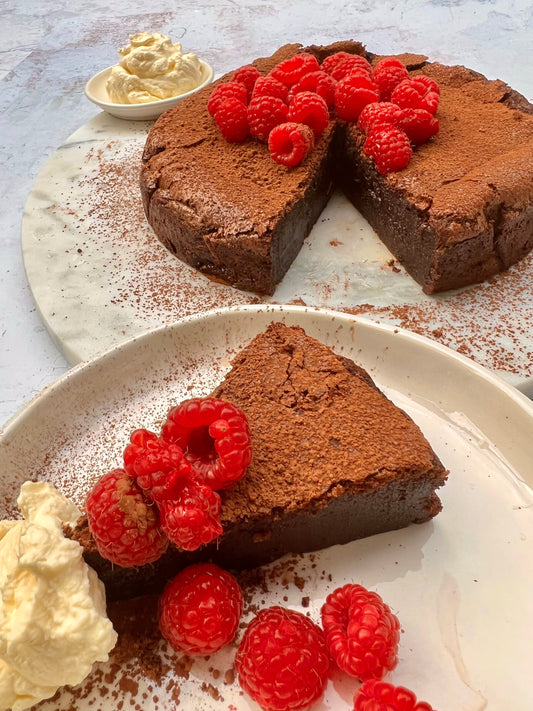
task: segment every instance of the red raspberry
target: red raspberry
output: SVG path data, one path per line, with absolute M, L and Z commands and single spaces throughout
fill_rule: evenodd
M 433 114 L 423 109 L 401 109 L 401 115 L 399 119 L 396 123 L 397 127 L 404 131 L 412 142 L 417 145 L 422 144 L 438 133 L 439 129 L 439 121 Z
M 327 56 L 323 60 L 320 65 L 320 69 L 326 73 L 331 74 L 332 70 L 343 60 L 353 56 L 355 56 L 347 52 L 343 51 L 339 51 Z
M 368 133 L 372 129 L 379 125 L 388 124 L 396 125 L 402 115 L 402 110 L 394 103 L 382 101 L 384 102 L 372 102 L 364 107 L 358 119 L 358 126 L 364 133 Z
M 337 82 L 335 89 L 335 109 L 338 116 L 347 121 L 357 121 L 362 110 L 368 103 L 377 102 L 379 97 L 377 87 L 371 80 L 369 76 L 358 74 L 352 74 Z
M 347 58 L 343 59 L 333 67 L 330 73 L 333 79 L 338 81 L 352 74 L 361 73 L 366 76 L 370 76 L 371 71 L 371 67 L 368 61 L 364 57 L 357 55 L 349 55 Z
M 171 541 L 181 549 L 190 551 L 195 550 L 217 538 L 222 532 L 222 528 L 219 518 L 221 506 L 220 496 L 207 485 L 190 480 L 183 483 L 177 496 L 172 500 L 165 499 L 158 504 L 161 518 L 161 527 Z
M 417 84 L 425 87 L 427 91 L 435 93 L 440 96 L 440 88 L 436 81 L 429 76 L 420 74 L 411 78 Z
M 250 100 L 254 86 L 256 81 L 261 75 L 257 68 L 252 65 L 245 65 L 237 70 L 233 76 L 233 80 L 243 84 L 246 88 L 248 101 Z
M 181 651 L 194 656 L 206 656 L 217 651 L 230 642 L 235 636 L 242 612 L 243 604 L 243 594 L 234 576 L 211 563 L 199 563 L 185 568 L 167 584 L 159 600 L 159 626 L 162 634 L 176 651 Z
M 100 478 L 87 497 L 86 506 L 89 528 L 101 556 L 122 567 L 133 567 L 155 562 L 168 548 L 168 539 L 163 534 L 160 528 L 160 521 L 157 507 L 148 503 L 135 482 L 124 469 L 115 469 Z
M 293 167 L 299 165 L 314 145 L 314 134 L 311 128 L 304 124 L 287 122 L 277 126 L 270 132 L 268 143 L 269 149 L 272 159 L 276 162 L 289 167 Z
M 315 56 L 305 52 L 301 52 L 288 59 L 281 62 L 271 70 L 270 75 L 288 86 L 291 86 L 299 81 L 303 75 L 319 69 L 318 61 Z
M 371 67 L 368 61 L 363 56 L 347 53 L 349 52 L 340 51 L 326 57 L 321 64 L 321 69 L 331 75 L 334 70 L 345 60 L 350 60 L 355 57 L 358 57 L 358 63 L 359 67 L 370 73 Z
M 434 711 L 428 703 L 417 700 L 413 692 L 401 686 L 393 686 L 392 684 L 374 679 L 371 679 L 364 682 L 356 694 L 354 700 L 354 707 L 353 711 Z
M 321 96 L 329 107 L 333 107 L 334 101 L 335 80 L 330 75 L 323 71 L 319 70 L 304 75 L 296 84 L 291 87 L 289 94 L 289 103 L 296 94 L 305 91 L 311 91 Z
M 215 122 L 226 140 L 231 143 L 240 143 L 249 135 L 248 114 L 247 106 L 241 101 L 233 97 L 229 97 L 218 103 L 218 107 L 213 116 Z
M 435 90 L 436 83 L 427 77 L 420 76 L 404 80 L 397 85 L 391 96 L 391 101 L 402 108 L 413 108 L 424 109 L 435 115 L 438 108 L 440 95 L 439 91 Z
M 243 476 L 250 463 L 252 455 L 251 436 L 246 417 L 242 411 L 229 402 L 215 398 L 194 398 L 185 401 L 170 410 L 161 432 L 162 439 L 166 442 L 176 444 L 182 448 L 197 477 L 213 489 L 217 490 L 231 487 Z
M 223 101 L 230 97 L 237 99 L 246 105 L 247 101 L 247 93 L 246 88 L 243 84 L 236 81 L 229 82 L 223 83 L 215 87 L 211 94 L 207 104 L 207 109 L 213 117 L 220 105 Z
M 397 85 L 403 80 L 409 78 L 409 74 L 405 66 L 395 57 L 388 57 L 379 61 L 374 68 L 371 75 L 372 79 L 378 87 L 381 101 L 390 101 L 392 92 Z
M 247 627 L 235 658 L 235 666 L 241 687 L 266 711 L 282 711 L 303 709 L 322 696 L 326 684 L 330 662 L 323 632 L 314 622 L 301 613 L 276 606 L 261 610 Z
M 362 680 L 381 677 L 396 666 L 398 660 L 397 655 L 400 625 L 397 618 L 377 593 L 369 591 L 360 585 L 346 584 L 329 595 L 321 610 L 322 623 L 330 653 L 340 669 Z
M 179 481 L 192 475 L 192 469 L 181 448 L 174 444 L 169 444 L 162 441 L 153 433 L 145 429 L 137 429 L 130 435 L 130 443 L 124 451 L 124 467 L 130 476 L 136 479 L 137 483 L 148 497 L 156 501 L 160 501 L 166 498 L 173 498 L 179 487 Z
M 327 128 L 329 121 L 329 111 L 326 102 L 317 94 L 310 92 L 301 92 L 296 94 L 289 105 L 288 118 L 289 122 L 301 123 L 311 127 L 316 138 Z
M 364 145 L 364 152 L 373 159 L 379 172 L 383 175 L 401 170 L 407 166 L 412 155 L 412 150 L 409 139 L 405 132 L 391 125 L 385 125 L 376 126 L 368 135 Z
M 248 108 L 248 121 L 250 129 L 250 133 L 261 140 L 267 142 L 270 131 L 276 126 L 286 121 L 288 110 L 288 106 L 282 99 L 266 96 L 260 96 L 256 98 L 252 98 Z
M 252 95 L 252 99 L 261 96 L 269 96 L 278 98 L 287 103 L 288 95 L 288 87 L 278 80 L 271 76 L 257 78 Z

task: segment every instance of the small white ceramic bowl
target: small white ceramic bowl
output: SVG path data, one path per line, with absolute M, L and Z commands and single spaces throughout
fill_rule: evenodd
M 175 97 L 139 104 L 122 104 L 112 102 L 109 97 L 106 86 L 112 67 L 108 67 L 91 78 L 85 86 L 85 94 L 89 100 L 111 115 L 119 118 L 131 120 L 151 120 L 156 118 L 165 111 L 173 107 L 182 99 L 194 93 L 211 82 L 214 75 L 213 68 L 203 60 L 199 60 L 202 68 L 203 81 L 197 88 Z

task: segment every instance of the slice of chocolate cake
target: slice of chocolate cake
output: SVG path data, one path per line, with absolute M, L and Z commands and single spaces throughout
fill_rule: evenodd
M 216 541 L 191 554 L 171 548 L 158 562 L 132 570 L 114 567 L 98 555 L 85 524 L 75 534 L 86 549 L 86 560 L 98 572 L 106 587 L 109 600 L 159 590 L 167 579 L 184 566 L 195 561 L 209 559 L 229 569 L 251 568 L 273 560 L 284 554 L 311 551 L 424 521 L 436 515 L 442 507 L 434 491 L 444 483 L 447 473 L 417 425 L 377 388 L 367 373 L 351 361 L 336 355 L 326 346 L 307 336 L 301 328 L 275 323 L 252 340 L 234 360 L 231 370 L 213 394 L 234 403 L 246 414 L 252 436 L 253 459 L 243 479 L 222 494 L 221 522 L 224 532 Z
M 357 125 L 334 118 L 304 162 L 291 169 L 273 162 L 266 144 L 250 137 L 241 143 L 227 143 L 206 108 L 213 86 L 189 97 L 158 119 L 146 141 L 141 174 L 141 189 L 146 216 L 159 239 L 177 256 L 198 269 L 242 289 L 270 295 L 287 271 L 335 186 L 339 185 L 426 294 L 476 283 L 509 267 L 533 248 L 533 107 L 525 98 L 499 80 L 492 81 L 464 67 L 430 63 L 424 56 L 405 54 L 398 57 L 413 75 L 423 74 L 436 80 L 440 87 L 439 134 L 423 145 L 416 147 L 407 168 L 383 176 L 362 149 L 364 137 Z M 363 56 L 374 66 L 380 58 L 358 42 L 346 41 L 324 47 L 312 46 L 304 49 L 320 61 L 339 50 Z M 265 75 L 278 63 L 304 50 L 300 44 L 285 45 L 273 55 L 253 63 Z M 229 81 L 232 73 L 218 81 Z

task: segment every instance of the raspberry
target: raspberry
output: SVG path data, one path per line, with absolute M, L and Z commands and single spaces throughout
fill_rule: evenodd
M 187 481 L 181 485 L 179 493 L 174 500 L 165 499 L 159 503 L 161 522 L 161 527 L 168 537 L 175 545 L 184 550 L 193 551 L 215 539 L 222 533 L 222 529 L 219 518 L 221 503 L 220 496 L 208 486 L 194 481 Z
M 243 608 L 243 594 L 234 576 L 211 563 L 199 563 L 185 568 L 166 585 L 159 601 L 159 626 L 162 634 L 176 651 L 182 651 L 190 655 L 205 656 L 217 651 L 230 642 L 235 636 Z
M 259 71 L 252 65 L 245 65 L 236 71 L 233 77 L 233 81 L 241 83 L 246 87 L 247 93 L 247 99 L 249 102 L 256 81 L 261 75 Z
M 390 101 L 392 92 L 397 85 L 403 80 L 409 78 L 409 74 L 405 66 L 395 57 L 388 57 L 379 61 L 374 68 L 371 75 L 372 79 L 378 87 L 381 101 Z
M 117 468 L 101 477 L 87 497 L 86 506 L 89 527 L 101 556 L 122 567 L 132 567 L 154 562 L 165 552 L 168 546 L 168 540 L 161 532 L 157 507 L 149 505 L 135 482 L 124 469 Z
M 372 129 L 379 125 L 388 124 L 396 125 L 402 115 L 402 111 L 395 103 L 385 102 L 372 102 L 364 107 L 358 119 L 358 126 L 364 133 L 368 133 Z
M 218 107 L 213 116 L 215 122 L 226 140 L 231 143 L 238 143 L 243 141 L 249 135 L 248 116 L 247 106 L 241 101 L 233 97 L 229 97 L 218 103 Z
M 304 124 L 287 122 L 277 126 L 270 132 L 268 143 L 270 154 L 274 161 L 288 167 L 292 167 L 300 164 L 307 154 L 314 147 L 314 134 L 311 128 Z
M 428 703 L 417 700 L 415 694 L 406 688 L 374 679 L 371 679 L 364 682 L 356 694 L 354 700 L 354 707 L 353 711 L 434 711 Z
M 211 94 L 207 104 L 207 109 L 213 117 L 220 105 L 227 98 L 232 97 L 240 101 L 246 105 L 247 101 L 247 93 L 246 88 L 243 84 L 236 81 L 229 82 L 223 83 L 215 87 Z
M 396 666 L 400 624 L 397 618 L 377 593 L 371 592 L 357 584 L 346 584 L 329 595 L 321 610 L 322 623 L 330 653 L 340 669 L 362 680 L 381 677 Z
M 438 87 L 435 82 L 427 77 L 420 76 L 401 81 L 392 92 L 391 101 L 402 108 L 408 108 L 425 109 L 434 115 L 437 110 L 440 97 Z
M 277 79 L 288 86 L 291 86 L 299 81 L 303 75 L 319 69 L 318 61 L 315 56 L 305 52 L 301 52 L 288 59 L 281 62 L 273 68 L 269 75 Z
M 327 73 L 331 75 L 334 70 L 343 60 L 350 59 L 357 56 L 358 57 L 366 62 L 366 66 L 363 62 L 359 65 L 363 68 L 366 67 L 369 74 L 371 70 L 370 65 L 364 57 L 360 57 L 360 55 L 354 55 L 344 51 L 340 51 L 328 56 L 322 61 L 321 65 L 321 69 Z
M 409 139 L 403 130 L 398 129 L 394 126 L 385 124 L 377 127 L 369 132 L 364 145 L 364 152 L 373 159 L 379 172 L 382 174 L 399 171 L 406 167 L 409 162 L 412 155 L 412 150 Z
M 325 687 L 330 663 L 323 632 L 314 622 L 301 613 L 276 606 L 261 610 L 247 627 L 235 658 L 235 666 L 241 687 L 266 711 L 282 711 L 303 709 L 321 697 Z
M 165 443 L 154 434 L 145 429 L 138 429 L 131 434 L 130 441 L 124 452 L 124 468 L 130 476 L 136 479 L 137 483 L 148 497 L 156 501 L 160 501 L 166 498 L 172 498 L 176 492 L 182 479 L 191 476 L 192 470 L 181 448 L 177 445 Z
M 426 75 L 417 75 L 411 78 L 417 84 L 424 87 L 429 92 L 435 93 L 440 96 L 440 88 L 436 81 Z
M 277 125 L 286 121 L 288 110 L 287 104 L 281 99 L 268 96 L 260 96 L 256 98 L 252 98 L 248 107 L 248 121 L 251 134 L 263 141 L 267 141 L 270 131 Z
M 375 84 L 371 81 L 370 77 L 360 74 L 353 74 L 342 79 L 336 84 L 335 91 L 335 108 L 338 116 L 347 121 L 357 121 L 362 109 L 369 103 L 378 101 L 378 90 Z
M 349 55 L 348 57 L 343 59 L 333 67 L 330 73 L 333 79 L 337 80 L 337 81 L 342 79 L 349 75 L 356 73 L 361 73 L 364 75 L 370 76 L 371 71 L 371 67 L 368 61 L 364 57 L 357 55 Z
M 245 414 L 231 403 L 215 398 L 194 398 L 185 401 L 170 410 L 161 431 L 161 437 L 165 442 L 176 444 L 182 448 L 196 475 L 203 482 L 215 490 L 232 487 L 243 475 L 250 463 L 252 455 L 251 436 Z
M 328 108 L 333 107 L 334 101 L 335 80 L 330 75 L 323 71 L 319 70 L 304 75 L 296 84 L 291 87 L 289 94 L 289 103 L 296 94 L 305 91 L 311 91 L 322 97 L 328 106 Z
M 311 127 L 316 138 L 327 128 L 329 121 L 329 111 L 326 102 L 317 94 L 310 92 L 302 92 L 296 94 L 289 105 L 288 118 L 289 122 L 301 123 Z
M 269 96 L 278 98 L 287 103 L 288 95 L 288 87 L 278 80 L 271 76 L 258 78 L 253 89 L 252 98 L 255 98 L 259 96 Z
M 396 123 L 397 127 L 404 131 L 412 142 L 417 145 L 425 142 L 438 133 L 439 129 L 439 121 L 433 114 L 423 109 L 402 109 L 400 117 Z

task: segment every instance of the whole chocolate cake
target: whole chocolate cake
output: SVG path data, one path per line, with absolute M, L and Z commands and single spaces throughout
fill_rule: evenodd
M 252 340 L 234 360 L 231 370 L 213 395 L 232 402 L 246 414 L 252 437 L 253 459 L 244 477 L 232 488 L 222 492 L 222 535 L 206 547 L 187 553 L 172 546 L 162 558 L 152 564 L 132 569 L 118 568 L 99 556 L 85 521 L 74 534 L 85 548 L 85 557 L 105 584 L 109 600 L 157 591 L 178 569 L 198 560 L 211 560 L 228 569 L 253 568 L 286 554 L 310 551 L 426 521 L 442 509 L 435 490 L 444 484 L 447 473 L 417 425 L 376 387 L 369 375 L 352 361 L 334 354 L 328 347 L 307 336 L 301 328 L 275 323 Z
M 184 100 L 157 120 L 147 139 L 141 176 L 141 188 L 146 217 L 161 241 L 181 259 L 200 270 L 239 288 L 271 295 L 299 251 L 304 240 L 325 205 L 335 185 L 340 186 L 398 260 L 428 294 L 478 282 L 509 267 L 533 248 L 533 108 L 526 99 L 499 80 L 490 81 L 470 69 L 428 62 L 425 57 L 407 54 L 398 56 L 413 76 L 421 74 L 434 78 L 440 86 L 439 135 L 417 148 L 407 168 L 383 176 L 362 149 L 364 137 L 357 125 L 334 118 L 304 162 L 291 169 L 273 162 L 266 145 L 251 137 L 240 143 L 227 143 L 206 108 L 212 86 Z M 286 45 L 270 57 L 253 62 L 262 74 L 267 74 L 276 64 L 304 50 L 321 60 L 338 50 L 364 56 L 374 65 L 380 59 L 357 42 L 347 41 L 325 47 Z

